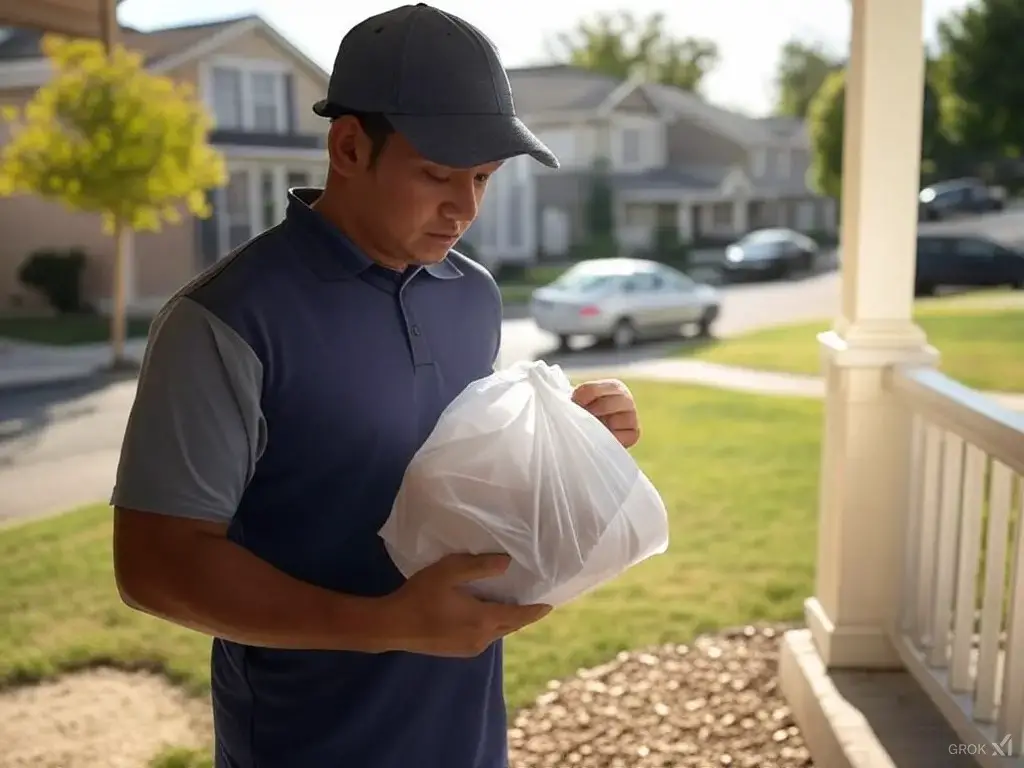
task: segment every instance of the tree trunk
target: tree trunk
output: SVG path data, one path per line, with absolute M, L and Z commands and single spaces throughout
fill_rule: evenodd
M 115 225 L 114 235 L 115 241 L 115 254 L 113 274 L 113 292 L 110 319 L 111 327 L 112 367 L 116 369 L 123 367 L 128 363 L 125 353 L 127 322 L 127 270 L 132 244 L 132 231 L 119 220 Z

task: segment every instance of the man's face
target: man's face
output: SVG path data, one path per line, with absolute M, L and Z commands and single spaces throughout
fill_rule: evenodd
M 332 164 L 342 172 L 353 191 L 352 204 L 359 207 L 360 217 L 376 247 L 390 257 L 405 263 L 429 264 L 441 261 L 475 219 L 489 178 L 501 166 L 499 162 L 467 169 L 456 169 L 432 163 L 421 156 L 400 133 L 391 134 L 375 162 L 371 162 L 370 140 L 357 127 L 355 136 L 348 136 L 350 126 L 334 135 L 332 126 L 332 155 L 340 155 L 342 169 L 338 168 L 338 158 L 332 156 Z

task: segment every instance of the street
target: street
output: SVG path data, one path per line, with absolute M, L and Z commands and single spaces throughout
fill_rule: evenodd
M 111 383 L 91 381 L 0 394 L 0 525 L 11 519 L 57 512 L 77 505 L 106 499 L 110 493 L 120 444 L 135 388 L 133 379 Z M 834 312 L 838 299 L 838 277 L 832 272 L 790 282 L 735 286 L 723 288 L 723 306 L 718 335 L 726 336 L 766 325 L 828 317 Z M 526 319 L 505 321 L 500 363 L 504 366 L 517 360 L 542 358 L 567 368 L 606 367 L 615 363 L 660 355 L 678 343 L 646 344 L 621 355 L 610 351 L 586 351 L 554 356 L 555 340 Z

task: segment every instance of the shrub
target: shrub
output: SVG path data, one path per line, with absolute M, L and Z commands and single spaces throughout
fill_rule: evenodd
M 22 284 L 43 294 L 53 309 L 62 314 L 78 312 L 84 309 L 82 298 L 82 278 L 87 259 L 85 253 L 79 249 L 72 249 L 67 251 L 49 250 L 38 251 L 30 255 L 19 267 L 18 278 Z

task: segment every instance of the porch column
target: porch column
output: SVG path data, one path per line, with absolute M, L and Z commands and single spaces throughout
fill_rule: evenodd
M 820 523 L 815 596 L 806 602 L 805 615 L 821 657 L 828 667 L 884 668 L 901 666 L 888 634 L 896 622 L 900 593 L 903 527 L 908 507 L 907 481 L 910 449 L 910 417 L 885 390 L 884 373 L 889 366 L 906 363 L 933 364 L 937 358 L 920 328 L 912 322 L 923 87 L 922 0 L 853 0 L 851 45 L 846 92 L 842 205 L 842 300 L 833 330 L 820 335 L 826 387 L 820 502 Z
M 745 234 L 748 229 L 748 202 L 745 195 L 740 195 L 734 199 L 733 206 L 733 228 L 736 235 L 739 236 Z

